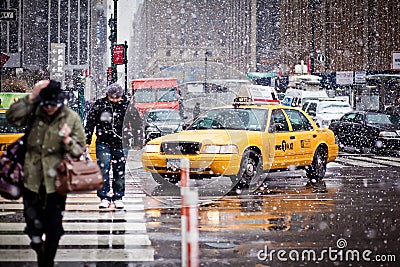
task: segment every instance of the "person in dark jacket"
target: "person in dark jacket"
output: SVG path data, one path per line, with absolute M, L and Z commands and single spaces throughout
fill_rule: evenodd
M 129 102 L 123 94 L 123 89 L 119 84 L 115 83 L 108 86 L 106 93 L 106 97 L 99 99 L 92 104 L 86 122 L 85 130 L 86 132 L 86 146 L 89 147 L 91 143 L 94 130 L 96 130 L 96 157 L 104 178 L 104 184 L 102 188 L 96 192 L 101 201 L 98 208 L 109 208 L 112 200 L 116 209 L 124 209 L 124 204 L 122 200 L 125 193 L 125 169 L 126 161 L 129 145 L 129 141 L 133 138 L 133 150 L 140 150 L 142 146 L 142 120 L 137 110 L 132 103 Z M 112 188 L 113 196 L 110 195 L 110 171 L 112 165 Z
M 193 120 L 197 118 L 201 113 L 200 102 L 196 102 L 196 103 L 193 110 Z
M 60 87 L 60 82 L 45 80 L 36 83 L 31 94 L 12 104 L 6 114 L 7 119 L 12 126 L 21 127 L 32 126 L 27 138 L 27 151 L 25 155 L 24 174 L 24 188 L 23 195 L 24 215 L 26 223 L 25 233 L 31 238 L 30 246 L 35 250 L 39 267 L 45 266 L 47 267 L 54 266 L 54 261 L 60 239 L 64 232 L 62 224 L 63 214 L 65 210 L 66 196 L 56 192 L 55 188 L 56 168 L 67 152 L 74 158 L 78 158 L 84 151 L 85 141 L 84 129 L 80 117 L 76 112 L 65 106 L 66 98 Z M 45 241 L 42 239 L 45 234 Z

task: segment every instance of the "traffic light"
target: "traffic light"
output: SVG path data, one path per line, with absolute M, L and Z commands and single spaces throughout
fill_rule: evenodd
M 116 20 L 112 17 L 112 14 L 111 17 L 108 22 L 108 24 L 110 28 L 110 36 L 107 38 L 112 42 L 116 42 L 117 40 L 117 27 L 116 29 L 117 24 Z
M 112 82 L 113 80 L 113 67 L 108 67 L 107 70 L 107 80 L 108 82 Z

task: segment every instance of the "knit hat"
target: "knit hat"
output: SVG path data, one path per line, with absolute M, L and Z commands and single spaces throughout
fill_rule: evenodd
M 122 97 L 123 93 L 123 88 L 117 83 L 113 83 L 107 87 L 106 95 L 111 97 L 116 98 Z
M 57 106 L 59 107 L 63 105 L 65 100 L 66 100 L 66 96 L 61 88 L 61 86 L 60 82 L 55 81 L 51 79 L 49 85 L 41 90 L 39 94 L 41 100 L 40 105 L 45 106 Z

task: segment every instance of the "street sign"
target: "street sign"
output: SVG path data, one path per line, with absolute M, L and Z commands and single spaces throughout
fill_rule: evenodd
M 365 84 L 366 82 L 366 71 L 355 71 L 354 74 L 354 82 L 357 84 Z
M 392 70 L 400 70 L 400 51 L 393 51 L 392 54 Z
M 0 9 L 0 20 L 3 21 L 15 21 L 17 17 L 17 10 L 15 9 Z
M 353 71 L 337 71 L 336 74 L 336 84 L 339 85 L 349 85 L 353 84 L 354 76 Z
M 118 44 L 113 46 L 113 61 L 114 65 L 121 65 L 125 63 L 125 48 L 124 44 Z
M 61 82 L 61 87 L 64 88 L 65 72 L 64 68 L 65 64 L 65 43 L 51 43 L 50 58 L 50 79 L 52 79 Z

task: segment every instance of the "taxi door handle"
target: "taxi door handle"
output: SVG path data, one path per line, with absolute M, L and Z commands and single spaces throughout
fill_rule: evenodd
M 295 139 L 295 136 L 290 136 L 290 139 Z

